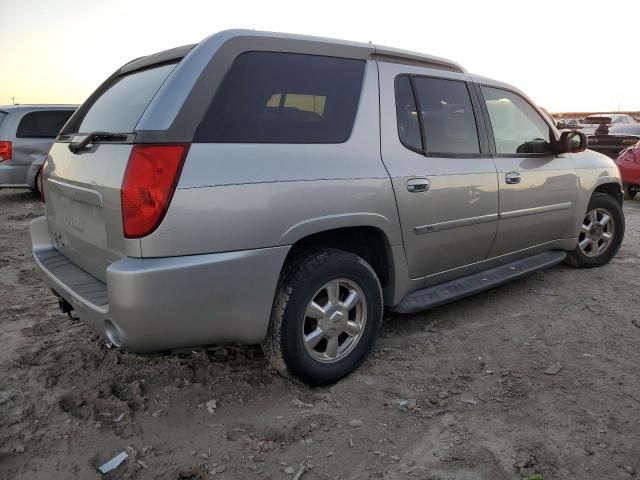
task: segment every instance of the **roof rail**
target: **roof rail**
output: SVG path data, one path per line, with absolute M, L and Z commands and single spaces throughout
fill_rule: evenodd
M 371 57 L 374 60 L 411 65 L 419 66 L 461 73 L 467 73 L 466 69 L 456 62 L 439 57 L 385 46 L 373 45 L 374 51 Z

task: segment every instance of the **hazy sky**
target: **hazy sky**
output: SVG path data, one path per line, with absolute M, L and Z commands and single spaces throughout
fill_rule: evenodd
M 429 53 L 458 61 L 470 71 L 514 84 L 550 111 L 640 110 L 640 0 L 499 0 L 383 1 L 233 1 L 157 0 L 153 1 L 41 0 L 0 0 L 0 104 L 10 103 L 13 96 L 17 102 L 80 103 L 112 72 L 130 59 L 183 44 L 194 43 L 215 32 L 231 28 L 245 28 L 315 35 L 382 44 Z

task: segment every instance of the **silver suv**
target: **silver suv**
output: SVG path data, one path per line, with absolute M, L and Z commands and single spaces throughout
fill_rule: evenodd
M 58 133 L 77 108 L 71 105 L 9 105 L 0 107 L 0 188 L 27 188 L 38 191 L 38 175 L 49 149 Z
M 136 59 L 118 70 L 82 105 L 57 138 L 43 170 L 47 215 L 30 223 L 34 258 L 65 311 L 72 310 L 114 346 L 139 352 L 224 342 L 262 343 L 266 356 L 276 369 L 311 384 L 327 384 L 346 376 L 363 362 L 374 343 L 386 308 L 398 312 L 418 312 L 564 261 L 581 268 L 605 265 L 617 252 L 624 235 L 621 182 L 613 160 L 586 149 L 586 136 L 573 131 L 561 134 L 524 94 L 508 85 L 467 73 L 460 65 L 440 58 L 372 45 L 301 36 L 236 30 L 216 34 L 199 43 Z

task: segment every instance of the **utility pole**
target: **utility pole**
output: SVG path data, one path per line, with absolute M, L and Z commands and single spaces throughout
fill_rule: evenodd
M 13 96 L 11 97 L 12 101 L 12 104 L 15 105 L 15 97 Z

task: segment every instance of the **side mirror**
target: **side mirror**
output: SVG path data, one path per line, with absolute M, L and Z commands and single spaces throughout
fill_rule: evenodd
M 567 132 L 562 132 L 560 138 L 557 142 L 556 153 L 578 153 L 586 150 L 588 144 L 586 135 L 580 132 L 574 131 L 569 131 Z

